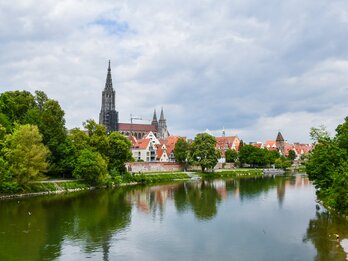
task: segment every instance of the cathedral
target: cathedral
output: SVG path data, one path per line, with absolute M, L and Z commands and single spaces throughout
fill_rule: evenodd
M 126 136 L 129 137 L 133 136 L 137 139 L 142 139 L 148 132 L 153 132 L 156 137 L 160 139 L 164 140 L 168 138 L 169 134 L 167 127 L 166 120 L 164 116 L 163 108 L 161 108 L 160 118 L 157 120 L 156 110 L 154 110 L 153 118 L 151 124 L 144 124 L 124 123 L 119 123 L 118 113 L 116 110 L 116 106 L 115 102 L 116 94 L 112 84 L 110 61 L 109 62 L 105 86 L 105 87 L 102 93 L 102 101 L 101 110 L 99 116 L 99 124 L 105 125 L 108 131 L 108 132 L 117 131 Z

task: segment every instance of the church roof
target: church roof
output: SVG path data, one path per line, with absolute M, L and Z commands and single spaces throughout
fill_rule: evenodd
M 151 131 L 153 132 L 157 132 L 156 127 L 152 125 L 148 124 L 137 124 L 123 123 L 119 123 L 118 125 L 119 131 L 142 131 L 147 132 Z

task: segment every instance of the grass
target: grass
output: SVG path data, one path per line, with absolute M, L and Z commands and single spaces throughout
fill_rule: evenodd
M 196 174 L 199 175 L 203 177 L 246 177 L 258 177 L 263 175 L 263 170 L 261 169 L 225 169 L 227 170 L 222 170 L 214 172 L 204 173 L 200 172 Z

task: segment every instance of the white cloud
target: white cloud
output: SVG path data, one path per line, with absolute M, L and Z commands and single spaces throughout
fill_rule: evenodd
M 51 97 L 58 100 L 66 112 L 67 127 L 80 126 L 83 121 L 89 118 L 98 119 L 102 91 L 106 75 L 107 60 L 112 59 L 113 82 L 117 92 L 117 107 L 122 121 L 129 121 L 129 113 L 140 114 L 145 118 L 151 118 L 153 110 L 163 105 L 171 133 L 190 136 L 206 129 L 230 128 L 240 131 L 239 136 L 244 139 L 261 140 L 273 137 L 279 128 L 293 140 L 308 139 L 309 127 L 329 122 L 330 128 L 344 119 L 348 92 L 348 51 L 345 46 L 348 39 L 347 19 L 348 3 L 336 0 L 302 1 L 274 1 L 268 2 L 252 0 L 217 1 L 110 1 L 106 0 L 56 1 L 22 1 L 0 2 L 0 91 L 20 89 L 43 90 Z

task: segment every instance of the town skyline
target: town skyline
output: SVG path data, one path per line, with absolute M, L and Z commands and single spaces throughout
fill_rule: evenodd
M 293 1 L 276 2 L 269 6 L 260 1 L 234 1 L 217 3 L 213 1 L 185 3 L 178 1 L 168 4 L 157 1 L 142 3 L 135 1 L 120 2 L 91 0 L 86 4 L 76 1 L 52 2 L 48 1 L 37 5 L 34 1 L 1 3 L 0 50 L 3 54 L 0 58 L 0 92 L 19 90 L 42 90 L 50 97 L 58 101 L 66 113 L 65 120 L 68 128 L 81 127 L 84 121 L 91 118 L 97 121 L 101 103 L 101 93 L 104 87 L 108 59 L 110 59 L 114 86 L 116 91 L 116 105 L 122 122 L 129 122 L 130 114 L 139 115 L 150 121 L 154 109 L 164 108 L 170 133 L 191 138 L 207 129 L 214 132 L 225 129 L 227 135 L 236 135 L 247 141 L 263 141 L 274 138 L 278 130 L 291 142 L 310 142 L 309 129 L 324 124 L 333 135 L 336 126 L 343 122 L 348 110 L 348 51 L 345 45 L 348 35 L 348 4 L 340 1 L 309 1 L 301 5 Z

